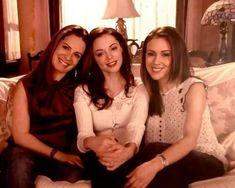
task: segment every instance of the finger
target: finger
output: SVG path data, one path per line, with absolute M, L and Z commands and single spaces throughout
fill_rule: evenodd
M 125 177 L 130 178 L 134 175 L 135 171 L 135 170 L 134 170 Z
M 128 188 L 132 186 L 133 186 L 134 182 L 134 179 L 132 177 L 131 180 L 130 178 L 124 186 L 124 188 Z
M 82 162 L 80 161 L 75 161 L 75 165 L 80 166 L 78 167 L 84 168 L 84 166 Z

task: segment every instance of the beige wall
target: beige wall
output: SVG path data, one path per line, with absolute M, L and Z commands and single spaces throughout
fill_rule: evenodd
M 22 58 L 22 62 L 20 66 L 20 73 L 23 74 L 28 72 L 28 64 L 27 53 L 29 52 L 33 54 L 45 48 L 48 43 L 50 39 L 49 15 L 49 13 L 48 0 L 19 0 L 17 1 L 18 5 L 19 23 L 20 36 L 21 54 Z

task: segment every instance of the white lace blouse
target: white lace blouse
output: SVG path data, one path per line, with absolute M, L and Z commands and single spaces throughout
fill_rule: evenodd
M 148 112 L 148 101 L 149 103 L 148 95 L 143 84 L 138 81 L 136 86 L 131 87 L 127 98 L 123 89 L 114 99 L 112 104 L 108 109 L 98 110 L 94 104 L 90 102 L 90 98 L 87 94 L 83 89 L 82 86 L 78 86 L 75 91 L 74 105 L 78 130 L 78 138 L 77 143 L 78 149 L 82 152 L 87 152 L 83 144 L 84 139 L 91 136 L 100 135 L 114 135 L 117 140 L 121 143 L 135 143 L 139 147 L 141 141 L 144 133 L 145 127 L 145 123 L 147 118 Z M 87 90 L 87 86 L 83 87 Z
M 184 124 L 186 117 L 187 111 L 185 111 L 183 106 L 185 99 L 185 97 L 192 84 L 198 82 L 203 82 L 197 78 L 191 77 L 182 83 L 177 87 L 173 88 L 163 95 L 162 96 L 164 106 L 165 110 L 161 117 L 155 115 L 148 118 L 146 125 L 145 143 L 158 142 L 170 143 L 172 144 L 176 142 L 183 137 L 183 130 Z M 219 144 L 211 123 L 210 118 L 210 113 L 208 105 L 207 105 L 204 111 L 202 118 L 202 123 L 201 128 L 195 150 L 212 155 L 222 161 L 226 164 L 225 153 L 223 146 Z

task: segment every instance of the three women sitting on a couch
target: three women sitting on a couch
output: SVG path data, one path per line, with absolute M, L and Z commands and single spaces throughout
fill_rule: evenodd
M 225 153 L 222 147 L 218 142 L 211 124 L 209 111 L 206 101 L 206 87 L 202 80 L 194 77 L 190 69 L 185 43 L 173 27 L 162 27 L 154 30 L 147 36 L 144 42 L 141 69 L 142 84 L 135 80 L 131 72 L 130 58 L 126 42 L 116 30 L 109 28 L 96 28 L 91 31 L 84 62 L 82 56 L 85 52 L 87 33 L 81 28 L 78 36 L 73 34 L 64 37 L 59 34 L 54 38 L 43 55 L 39 66 L 35 71 L 22 79 L 17 85 L 14 102 L 13 115 L 13 136 L 15 143 L 10 145 L 7 150 L 9 159 L 8 160 L 7 175 L 9 181 L 31 182 L 31 188 L 37 173 L 43 173 L 55 180 L 62 179 L 73 182 L 84 177 L 80 166 L 84 165 L 86 171 L 91 179 L 92 187 L 167 187 L 182 188 L 187 187 L 189 183 L 200 180 L 222 175 L 226 164 Z M 78 86 L 75 92 L 74 107 L 76 114 L 78 133 L 77 146 L 81 153 L 71 152 L 72 142 L 76 140 L 76 135 L 73 106 L 73 90 Z M 74 79 L 75 67 L 80 58 L 78 76 L 84 73 L 85 77 L 82 83 L 78 83 L 79 79 Z M 22 167 L 32 170 L 36 166 L 32 159 L 42 166 L 47 166 L 41 171 L 37 171 L 34 175 Z M 56 166 L 61 170 L 51 176 L 47 173 Z M 22 152 L 28 153 L 26 158 L 20 158 Z M 143 146 L 139 145 L 145 130 Z M 71 172 L 66 178 L 67 170 Z M 83 65 L 83 72 L 81 72 L 81 65 Z M 17 174 L 19 169 L 22 174 Z

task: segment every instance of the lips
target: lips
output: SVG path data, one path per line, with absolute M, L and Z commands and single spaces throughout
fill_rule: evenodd
M 159 72 L 165 68 L 161 67 L 153 67 L 150 69 L 154 72 Z
M 112 62 L 105 64 L 110 67 L 111 67 L 116 65 L 117 63 L 117 61 L 112 61 Z
M 63 60 L 64 59 L 59 58 L 59 62 L 65 66 L 69 66 L 70 64 Z

